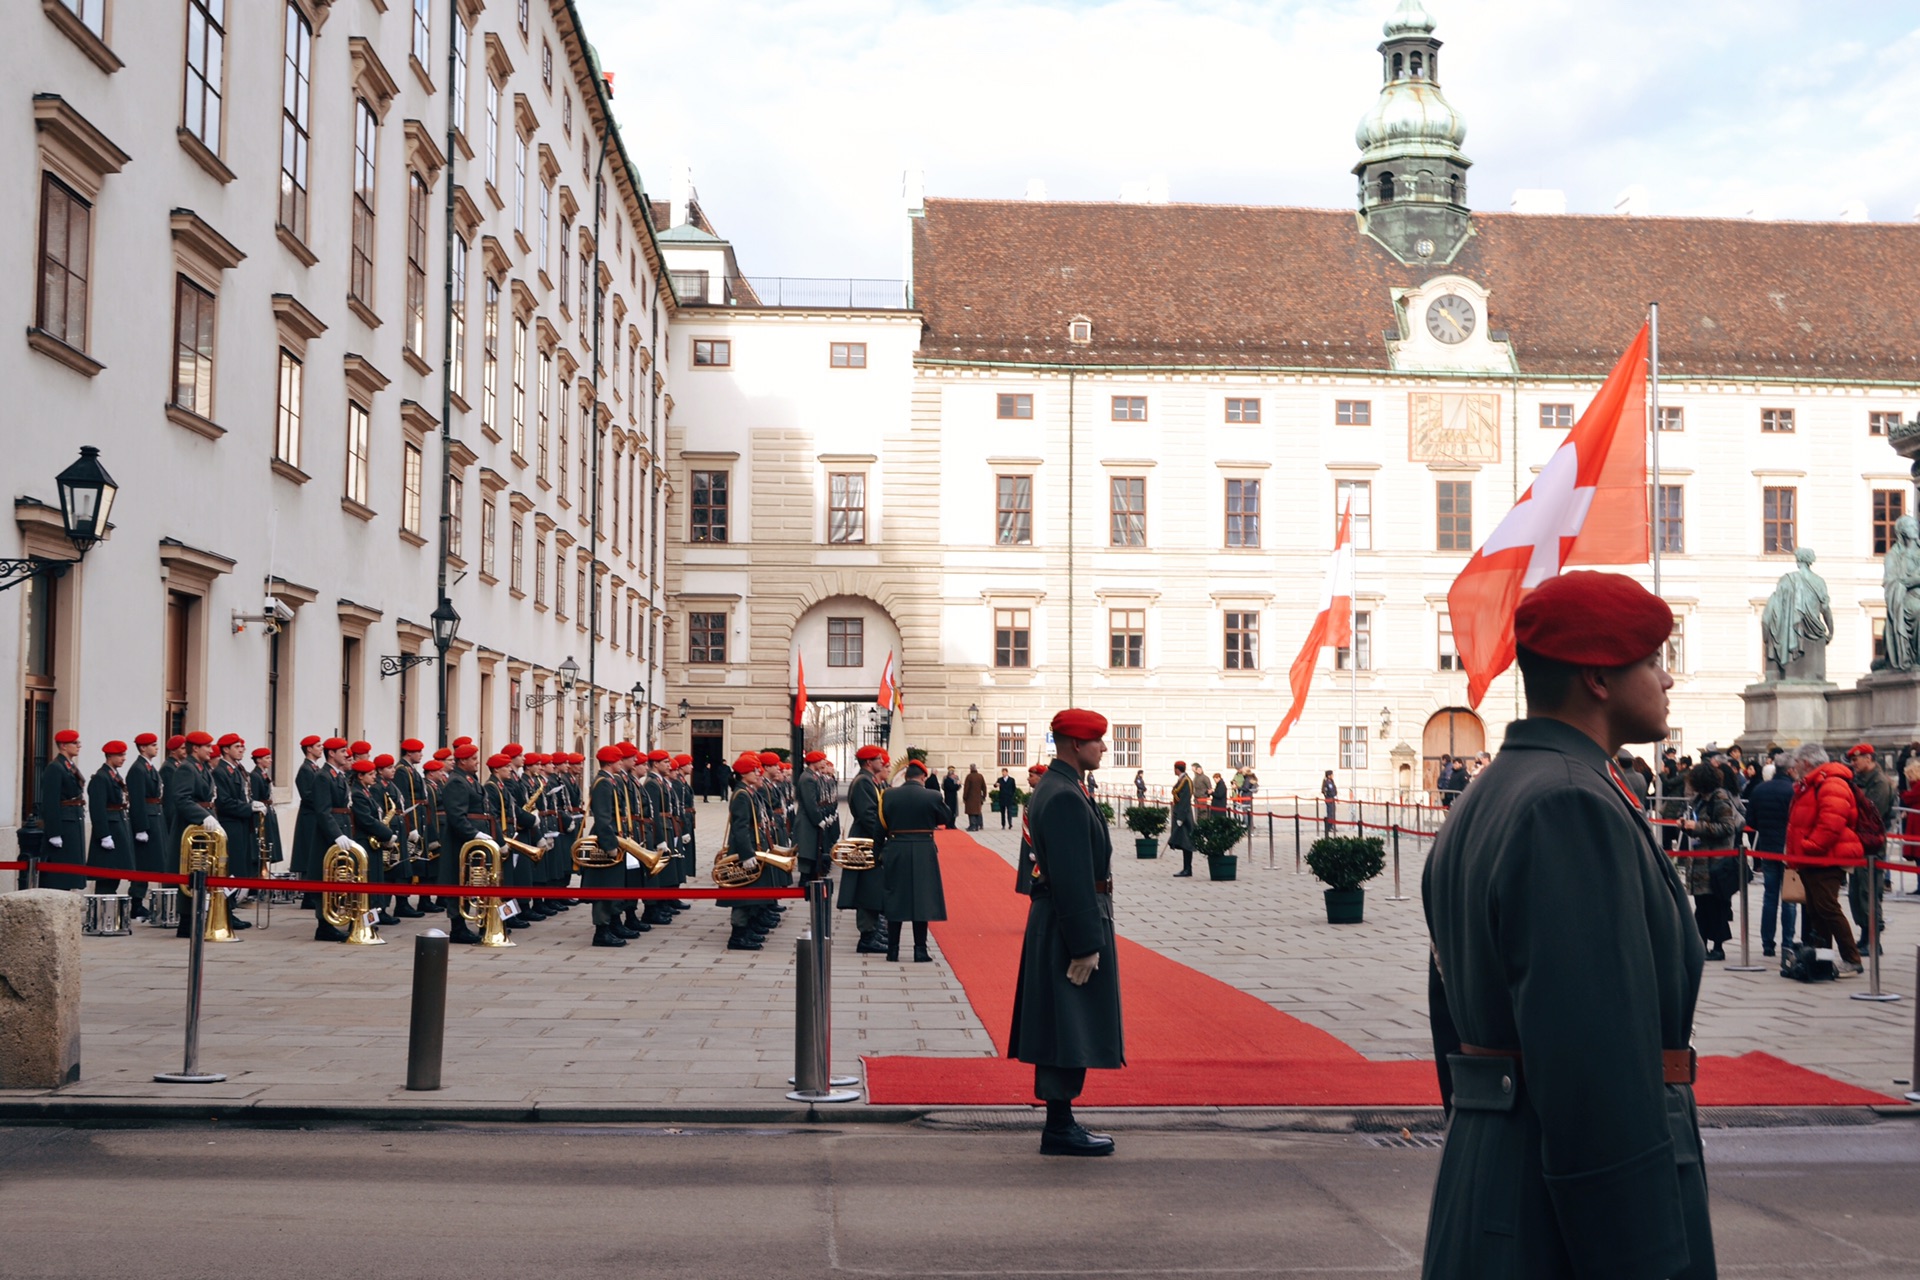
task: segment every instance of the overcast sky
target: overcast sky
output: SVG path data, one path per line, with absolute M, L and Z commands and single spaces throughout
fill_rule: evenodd
M 1052 199 L 1107 200 L 1162 176 L 1174 201 L 1352 207 L 1355 124 L 1378 93 L 1380 26 L 1398 0 L 1052 0 L 886 3 L 875 0 L 579 0 L 588 31 L 615 80 L 622 133 L 652 195 L 665 199 L 676 164 L 689 163 L 703 205 L 752 275 L 897 277 L 903 274 L 902 171 L 921 168 L 929 196 L 1021 198 L 1036 177 Z M 1563 188 L 1570 212 L 1610 212 L 1624 187 L 1644 186 L 1652 213 L 1828 219 L 1857 202 L 1877 221 L 1912 220 L 1920 194 L 1920 6 L 1905 0 L 1427 0 L 1443 42 L 1441 87 L 1466 120 L 1472 207 L 1504 211 L 1516 188 Z

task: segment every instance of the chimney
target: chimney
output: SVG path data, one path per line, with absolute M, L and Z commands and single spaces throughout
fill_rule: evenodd
M 1028 180 L 1024 197 L 1026 201 L 1041 202 L 1049 200 L 1047 184 L 1044 179 L 1036 177 Z
M 1566 195 L 1563 189 L 1516 189 L 1513 194 L 1509 210 L 1515 213 L 1545 215 L 1564 215 L 1567 211 Z
M 669 228 L 685 225 L 689 219 L 689 207 L 694 197 L 690 164 L 684 159 L 679 159 L 672 167 L 669 188 L 670 211 L 669 216 Z
M 1623 189 L 1616 197 L 1614 211 L 1616 215 L 1629 217 L 1648 216 L 1651 212 L 1647 189 L 1644 185 L 1634 184 Z
M 910 167 L 903 172 L 902 187 L 902 196 L 904 208 L 911 215 L 919 215 L 924 213 L 925 198 L 924 187 L 924 169 L 916 165 Z

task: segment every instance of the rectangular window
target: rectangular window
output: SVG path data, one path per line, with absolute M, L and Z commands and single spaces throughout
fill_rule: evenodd
M 1336 424 L 1344 426 L 1371 426 L 1371 402 L 1367 400 L 1336 400 Z
M 994 665 L 998 668 L 1026 668 L 1030 666 L 1030 611 L 1026 609 L 996 609 L 994 614 L 995 638 L 995 654 Z
M 221 149 L 225 0 L 188 0 L 185 93 L 182 126 L 216 155 Z
M 528 326 L 524 320 L 517 318 L 514 323 L 510 375 L 512 380 L 510 410 L 510 452 L 523 461 L 526 450 L 526 383 Z
M 43 173 L 40 230 L 40 283 L 37 302 L 36 327 L 79 351 L 87 345 L 89 294 L 91 205 L 50 173 Z
M 1351 535 L 1353 547 L 1357 550 L 1371 550 L 1371 481 L 1337 480 L 1334 509 L 1335 527 L 1337 531 L 1341 513 L 1351 505 Z
M 1001 475 L 996 477 L 996 534 L 998 545 L 1032 545 L 1032 475 Z
M 1368 740 L 1365 726 L 1343 726 L 1339 727 L 1340 742 L 1338 767 L 1342 769 L 1363 769 L 1367 767 Z
M 510 589 L 517 594 L 523 592 L 524 554 L 524 524 L 516 518 L 510 530 Z
M 453 394 L 464 400 L 466 395 L 465 366 L 465 331 L 467 316 L 467 268 L 469 247 L 463 236 L 455 235 L 452 246 L 452 305 L 449 321 L 448 341 L 450 364 L 450 384 Z
M 448 548 L 451 556 L 464 557 L 463 542 L 464 481 L 458 477 L 452 477 L 449 482 L 448 533 Z
M 1110 738 L 1113 751 L 1113 768 L 1142 768 L 1142 726 L 1138 724 L 1112 724 L 1110 728 Z
M 406 348 L 417 355 L 424 354 L 426 348 L 428 191 L 425 181 L 418 172 L 412 172 L 409 182 L 409 210 L 407 252 L 407 321 L 405 335 Z
M 95 35 L 105 37 L 105 8 L 106 0 L 61 0 L 62 4 L 79 18 L 82 24 Z
M 517 0 L 517 20 L 520 33 L 524 38 L 529 34 L 530 13 L 530 0 Z
M 584 630 L 589 619 L 589 603 L 588 599 L 586 562 L 582 559 L 576 565 L 574 616 L 579 627 Z M 595 622 L 595 631 L 599 630 L 596 617 Z
M 1664 669 L 1673 674 L 1682 674 L 1685 670 L 1684 661 L 1685 649 L 1684 616 L 1676 613 L 1673 619 L 1673 627 L 1663 647 L 1663 661 Z
M 312 28 L 299 5 L 289 0 L 285 7 L 285 36 L 278 222 L 300 240 L 307 239 L 307 203 L 311 118 L 311 70 Z
M 563 135 L 570 139 L 571 135 L 572 114 L 571 95 L 563 93 L 563 110 L 562 117 Z M 616 221 L 616 249 L 618 249 L 620 237 L 619 231 L 620 223 Z
M 1372 669 L 1371 650 L 1371 611 L 1356 611 L 1352 614 L 1351 623 L 1355 642 L 1353 647 L 1335 647 L 1335 670 L 1353 670 L 1356 650 L 1358 655 L 1358 669 L 1364 671 Z
M 1885 490 L 1877 489 L 1872 492 L 1872 539 L 1873 555 L 1884 555 L 1895 541 L 1894 524 L 1900 517 L 1906 514 L 1906 490 Z
M 490 76 L 488 80 L 486 104 L 485 177 L 488 186 L 498 189 L 498 147 L 501 125 L 502 89 L 499 82 Z
M 693 343 L 693 362 L 696 367 L 729 367 L 731 363 L 730 340 L 702 339 L 695 339 Z
M 526 135 L 516 134 L 513 206 L 513 227 L 516 234 L 524 235 L 527 198 L 527 182 L 530 142 Z
M 1436 482 L 1436 514 L 1437 518 L 1436 549 L 1442 551 L 1473 551 L 1472 519 L 1472 483 L 1468 481 L 1443 481 Z
M 173 385 L 172 405 L 207 418 L 213 415 L 213 383 L 215 304 L 214 295 L 181 274 L 176 280 L 176 358 Z
M 864 629 L 863 618 L 828 618 L 828 666 L 858 668 L 864 666 Z
M 828 542 L 835 544 L 856 544 L 865 542 L 866 488 L 866 476 L 862 473 L 830 473 L 829 483 Z
M 1228 398 L 1225 403 L 1225 421 L 1229 423 L 1238 423 L 1249 424 L 1261 422 L 1261 400 L 1257 398 Z
M 536 394 L 536 473 L 543 480 L 548 477 L 550 434 L 550 399 L 552 379 L 552 355 L 543 349 L 538 356 L 538 384 Z
M 1659 411 L 1658 420 L 1658 429 L 1662 431 L 1672 431 L 1676 432 L 1684 430 L 1684 408 L 1675 406 L 1662 406 Z
M 1109 613 L 1109 667 L 1116 669 L 1142 669 L 1144 665 L 1144 610 L 1128 609 L 1111 609 Z
M 1683 554 L 1685 550 L 1684 519 L 1684 487 L 1677 484 L 1663 484 L 1658 487 L 1656 503 L 1656 527 L 1661 554 Z
M 1251 726 L 1228 726 L 1226 732 L 1227 766 L 1232 769 L 1250 769 L 1254 767 L 1255 747 L 1255 728 Z
M 550 240 L 553 185 L 549 182 L 541 182 L 539 194 L 538 248 L 539 269 L 544 272 L 551 260 L 550 253 Z M 566 256 L 564 249 L 561 255 L 563 261 Z
M 1230 548 L 1259 548 L 1261 544 L 1261 482 L 1257 479 L 1228 478 L 1226 482 L 1226 546 Z
M 560 409 L 558 426 L 557 469 L 556 481 L 558 501 L 565 504 L 569 473 L 569 433 L 570 429 L 569 412 L 570 398 L 567 388 L 562 387 L 559 404 Z
M 479 571 L 482 577 L 492 579 L 495 574 L 495 563 L 497 512 L 497 505 L 493 497 L 483 497 L 481 513 L 482 518 L 480 558 Z
M 403 446 L 403 501 L 401 519 L 401 526 L 404 531 L 419 534 L 421 530 L 422 511 L 423 453 L 419 445 L 409 442 Z
M 1147 405 L 1146 398 L 1142 396 L 1112 396 L 1111 401 L 1111 421 L 1145 421 L 1147 417 Z
M 865 343 L 830 343 L 830 368 L 862 369 L 866 367 L 867 348 Z
M 424 67 L 428 64 L 430 56 L 430 0 L 413 0 L 411 55 Z
M 727 614 L 723 612 L 697 612 L 689 615 L 689 647 L 688 660 L 690 664 L 716 664 L 726 662 L 726 636 Z
M 1904 420 L 1898 411 L 1870 411 L 1868 415 L 1868 427 L 1870 436 L 1886 436 Z
M 544 607 L 547 600 L 547 543 L 544 537 L 536 537 L 534 569 L 534 593 L 533 598 L 536 606 Z
M 997 725 L 996 735 L 997 745 L 997 765 L 1004 768 L 1019 768 L 1025 766 L 1027 757 L 1026 746 L 1026 724 L 1012 724 L 1002 723 Z
M 1229 611 L 1224 614 L 1224 645 L 1223 666 L 1229 670 L 1258 670 L 1258 650 L 1260 614 L 1256 611 Z
M 578 441 L 578 462 L 577 477 L 578 481 L 576 499 L 580 513 L 586 512 L 588 482 L 592 466 L 590 462 L 588 435 L 588 423 L 591 410 L 588 405 L 582 404 L 582 417 Z
M 562 545 L 555 548 L 553 575 L 553 607 L 556 618 L 564 620 L 566 616 L 566 549 Z
M 1792 433 L 1795 429 L 1795 413 L 1793 409 L 1772 408 L 1761 410 L 1761 432 L 1766 433 Z
M 363 507 L 369 505 L 370 416 L 368 409 L 350 400 L 347 413 L 345 497 Z
M 355 101 L 355 148 L 349 295 L 368 307 L 372 306 L 374 293 L 373 258 L 375 243 L 375 200 L 378 121 L 370 105 L 362 98 Z
M 583 245 L 579 257 L 578 297 L 579 301 L 579 320 L 583 338 L 589 333 L 588 300 L 589 281 L 593 273 L 591 251 Z M 594 288 L 596 307 L 594 319 L 598 319 L 599 288 L 597 283 Z
M 453 16 L 453 47 L 454 59 L 451 88 L 452 96 L 452 110 L 456 128 L 464 138 L 467 127 L 467 97 L 470 33 L 456 6 Z
M 303 363 L 285 348 L 280 348 L 279 355 L 275 457 L 297 468 L 300 458 L 303 373 Z
M 1565 403 L 1541 404 L 1538 411 L 1538 425 L 1544 429 L 1570 429 L 1574 422 L 1574 405 Z
M 483 354 L 481 424 L 483 429 L 497 437 L 498 348 L 499 342 L 500 284 L 490 276 L 485 283 L 483 311 Z
M 545 90 L 551 95 L 553 76 L 553 55 L 550 42 L 543 39 L 542 52 L 542 79 Z
M 1763 488 L 1763 553 L 1792 555 L 1797 545 L 1796 515 L 1797 511 L 1797 488 L 1789 486 Z
M 1146 543 L 1145 477 L 1111 477 L 1110 482 L 1110 545 L 1117 547 L 1144 547 Z
M 1438 634 L 1437 639 L 1437 668 L 1442 671 L 1457 671 L 1463 669 L 1461 664 L 1452 629 L 1449 610 L 1442 610 L 1437 613 Z
M 728 494 L 729 474 L 724 471 L 696 471 L 691 474 L 692 494 L 690 508 L 689 542 L 698 543 L 724 543 L 728 541 L 729 498 Z
M 1010 420 L 1030 420 L 1033 416 L 1033 397 L 1029 394 L 998 394 L 996 418 Z

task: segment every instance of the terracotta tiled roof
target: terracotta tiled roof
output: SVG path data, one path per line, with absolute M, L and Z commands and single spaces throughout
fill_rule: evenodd
M 1671 377 L 1752 376 L 1920 381 L 1920 225 L 1475 213 L 1476 234 L 1448 266 L 1406 267 L 1360 230 L 1353 212 L 1267 207 L 930 199 L 914 227 L 915 303 L 924 315 L 923 357 L 1060 363 L 1372 370 L 1389 368 L 1386 334 L 1397 331 L 1390 291 L 1442 274 L 1461 274 L 1490 290 L 1491 330 L 1506 332 L 1524 373 L 1603 377 L 1641 322 L 1647 300 L 1661 302 L 1661 367 Z M 1068 322 L 1081 314 L 1092 320 L 1092 345 L 1068 345 Z

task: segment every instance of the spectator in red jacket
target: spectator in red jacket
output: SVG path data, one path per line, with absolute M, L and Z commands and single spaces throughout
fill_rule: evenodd
M 1796 785 L 1789 817 L 1785 853 L 1804 883 L 1807 909 L 1802 934 L 1811 946 L 1837 946 L 1844 962 L 1839 968 L 1840 976 L 1855 976 L 1863 970 L 1852 929 L 1839 907 L 1839 893 L 1847 872 L 1844 866 L 1808 864 L 1795 859 L 1808 858 L 1858 860 L 1864 853 L 1854 829 L 1856 814 L 1852 774 L 1846 765 L 1830 761 L 1823 748 L 1810 742 L 1793 750 L 1788 766 Z

